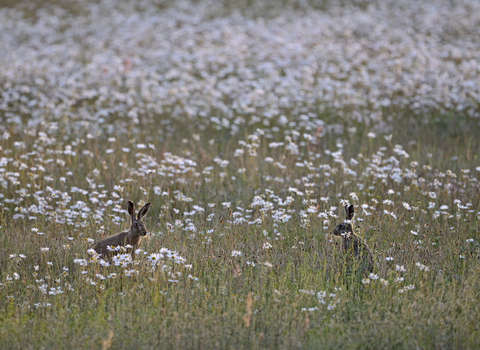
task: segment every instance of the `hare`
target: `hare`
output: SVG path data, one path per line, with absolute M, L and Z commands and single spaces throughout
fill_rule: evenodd
M 144 222 L 141 221 L 148 211 L 152 203 L 145 204 L 139 211 L 135 219 L 134 205 L 132 201 L 128 201 L 128 213 L 131 217 L 132 223 L 130 230 L 119 233 L 116 235 L 108 237 L 93 244 L 90 248 L 95 250 L 97 254 L 100 254 L 102 258 L 111 257 L 117 254 L 119 252 L 114 248 L 120 246 L 124 247 L 130 245 L 126 251 L 131 253 L 134 259 L 134 253 L 133 248 L 141 243 L 141 237 L 146 235 L 147 233 Z
M 352 256 L 359 261 L 359 270 L 363 273 L 373 273 L 374 261 L 373 256 L 366 242 L 360 237 L 356 235 L 353 231 L 351 220 L 352 220 L 354 213 L 354 205 L 345 205 L 346 217 L 346 221 L 337 225 L 332 232 L 333 235 L 342 237 L 344 254 L 347 254 L 347 258 Z

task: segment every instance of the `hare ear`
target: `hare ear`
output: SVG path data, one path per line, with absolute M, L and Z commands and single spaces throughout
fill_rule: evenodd
M 346 212 L 346 216 L 347 220 L 351 220 L 353 218 L 354 212 L 354 208 L 353 204 L 348 207 L 346 204 L 345 208 Z
M 132 220 L 132 224 L 135 220 L 134 207 L 134 203 L 132 201 L 128 201 L 128 213 L 130 216 Z
M 138 220 L 141 220 L 142 217 L 145 216 L 149 209 L 151 205 L 151 203 L 146 203 L 139 211 L 137 217 Z

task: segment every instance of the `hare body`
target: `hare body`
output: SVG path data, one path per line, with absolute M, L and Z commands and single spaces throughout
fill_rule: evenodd
M 136 218 L 135 217 L 133 201 L 128 201 L 128 212 L 131 218 L 132 222 L 130 230 L 121 232 L 116 235 L 108 237 L 93 244 L 90 248 L 95 250 L 96 253 L 101 255 L 102 258 L 111 257 L 119 253 L 113 248 L 120 247 L 130 246 L 132 247 L 127 249 L 127 252 L 132 254 L 134 258 L 134 248 L 140 244 L 141 238 L 147 234 L 145 223 L 141 220 L 146 214 L 150 207 L 151 203 L 145 204 L 139 211 Z
M 360 237 L 353 232 L 352 224 L 348 221 L 352 219 L 354 214 L 354 208 L 352 204 L 351 207 L 345 206 L 347 217 L 347 222 L 338 224 L 332 232 L 336 236 L 342 236 L 343 249 L 348 259 L 349 258 L 353 258 L 359 260 L 359 270 L 364 273 L 373 273 L 374 261 L 373 256 L 366 242 Z

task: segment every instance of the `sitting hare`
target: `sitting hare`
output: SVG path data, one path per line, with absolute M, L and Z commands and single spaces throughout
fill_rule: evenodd
M 144 222 L 141 221 L 148 211 L 152 203 L 145 204 L 139 211 L 136 218 L 135 217 L 133 201 L 128 201 L 128 214 L 130 215 L 132 222 L 130 230 L 119 233 L 116 235 L 108 237 L 93 244 L 90 248 L 95 250 L 97 254 L 100 254 L 102 258 L 111 257 L 118 253 L 117 247 L 124 247 L 130 245 L 127 250 L 127 252 L 131 252 L 133 259 L 134 253 L 133 249 L 140 244 L 142 235 L 144 237 L 147 233 Z
M 356 235 L 353 231 L 351 220 L 352 220 L 354 213 L 354 205 L 346 206 L 345 205 L 346 214 L 346 218 L 345 222 L 338 224 L 332 232 L 336 236 L 341 236 L 343 243 L 343 249 L 348 258 L 352 256 L 359 261 L 359 271 L 366 273 L 373 273 L 374 261 L 373 256 L 366 242 L 360 237 Z

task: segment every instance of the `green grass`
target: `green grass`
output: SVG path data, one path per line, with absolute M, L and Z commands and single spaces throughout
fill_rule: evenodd
M 108 347 L 110 338 L 112 348 L 239 348 L 391 347 L 395 348 L 428 347 L 465 348 L 474 347 L 478 338 L 479 256 L 478 182 L 469 181 L 476 172 L 478 140 L 467 132 L 462 139 L 472 160 L 468 162 L 466 153 L 455 152 L 456 137 L 434 132 L 405 148 L 411 157 L 400 161 L 399 167 L 405 172 L 412 161 L 419 161 L 418 172 L 425 181 L 412 184 L 413 179 L 405 178 L 398 185 L 389 179 L 384 184 L 366 171 L 379 147 L 386 146 L 384 160 L 393 155 L 390 142 L 351 135 L 349 140 L 364 156 L 355 169 L 357 176 L 353 180 L 343 173 L 340 166 L 325 155 L 312 164 L 330 164 L 334 185 L 323 187 L 329 177 L 320 171 L 294 167 L 297 159 L 283 150 L 269 150 L 261 139 L 257 157 L 230 158 L 226 150 L 223 159 L 233 159 L 226 169 L 215 168 L 210 175 L 195 176 L 192 171 L 183 175 L 184 181 L 176 182 L 160 175 L 132 176 L 133 182 L 125 182 L 122 197 L 115 201 L 121 205 L 128 199 L 150 201 L 154 204 L 146 220 L 148 230 L 155 234 L 140 246 L 150 254 L 165 246 L 184 256 L 193 267 L 189 272 L 181 265 L 175 265 L 175 272 L 181 272 L 176 282 L 158 267 L 154 272 L 144 258 L 128 268 L 139 272 L 127 278 L 119 266 L 101 267 L 92 262 L 87 268 L 74 264 L 74 258 L 87 258 L 85 238 L 101 239 L 100 226 L 105 226 L 105 234 L 112 234 L 129 226 L 111 222 L 108 216 L 93 219 L 92 215 L 73 218 L 71 224 L 57 223 L 48 215 L 38 215 L 37 220 L 11 219 L 16 207 L 24 207 L 34 203 L 32 196 L 21 199 L 17 204 L 3 203 L 0 243 L 2 270 L 0 332 L 5 348 L 69 347 L 72 342 L 75 348 Z M 376 274 L 388 282 L 386 286 L 375 279 L 364 285 L 353 275 L 346 274 L 342 251 L 328 233 L 342 218 L 332 219 L 324 228 L 316 213 L 308 215 L 308 222 L 299 219 L 299 211 L 307 208 L 302 199 L 318 199 L 319 211 L 339 203 L 338 192 L 346 199 L 350 192 L 358 192 L 357 214 L 364 219 L 358 230 L 375 251 Z M 136 168 L 135 157 L 125 157 L 120 149 L 109 155 L 103 153 L 108 143 L 100 137 L 77 147 L 78 159 L 62 155 L 65 165 L 54 162 L 47 163 L 47 173 L 60 176 L 68 170 L 75 172 L 70 185 L 88 189 L 85 177 L 90 177 L 94 169 L 101 169 L 94 181 L 110 192 L 129 173 L 114 166 L 102 169 L 101 162 L 121 159 L 132 169 Z M 309 196 L 297 196 L 290 206 L 292 218 L 286 224 L 274 223 L 270 213 L 264 214 L 250 205 L 255 195 L 268 194 L 267 188 L 282 198 L 292 194 L 285 184 L 265 180 L 266 174 L 291 179 L 291 185 L 305 191 L 292 180 L 313 174 L 310 182 L 316 184 Z M 16 189 L 31 184 L 30 189 L 63 188 L 56 176 L 47 184 L 44 177 L 33 178 L 27 171 L 20 171 L 19 185 L 8 184 L 4 198 L 14 197 Z M 217 155 L 207 142 L 190 142 L 182 145 L 201 170 Z M 232 224 L 237 205 L 252 210 L 250 219 L 263 218 L 262 225 Z M 427 209 L 429 200 L 421 191 L 436 192 L 436 211 L 441 204 L 449 205 L 450 218 L 443 214 L 434 220 L 432 209 Z M 197 229 L 195 236 L 178 228 L 168 230 L 166 224 L 189 218 Z M 371 203 L 373 198 L 379 201 L 371 216 L 362 215 L 358 204 Z M 26 150 L 12 152 L 7 155 L 22 162 L 21 154 L 34 149 L 35 140 L 26 138 Z M 266 156 L 273 156 L 287 166 L 284 171 L 262 161 Z M 474 203 L 473 212 L 457 209 L 453 199 Z M 47 283 L 47 289 L 61 287 L 62 295 L 43 294 L 37 287 Z M 47 196 L 51 214 L 62 210 L 59 200 Z M 454 191 L 447 191 L 445 186 L 432 190 L 434 179 L 453 184 Z M 206 212 L 186 217 L 180 214 L 192 210 L 194 204 L 203 206 Z M 220 148 L 233 150 L 234 140 L 222 140 L 219 133 Z M 174 195 L 177 190 L 192 198 L 193 202 L 181 202 Z M 323 305 L 317 297 L 300 291 L 326 292 Z M 118 273 L 116 278 L 102 281 L 94 275 L 113 273 Z M 170 195 L 158 196 L 151 189 L 159 185 Z M 162 156 L 155 151 L 145 151 L 161 164 Z M 451 168 L 457 178 L 437 176 Z M 73 203 L 88 197 L 77 193 L 71 193 Z M 350 147 L 345 146 L 344 160 L 355 155 Z M 97 153 L 92 159 L 82 154 L 84 148 Z M 469 178 L 462 177 L 462 168 L 472 168 Z M 3 153 L 12 146 L 11 139 L 3 142 Z M 229 200 L 233 209 L 222 209 L 221 202 Z M 402 207 L 402 201 L 419 209 L 409 211 Z M 420 271 L 415 262 L 429 266 L 429 271 Z M 235 174 L 242 163 L 248 170 L 243 174 Z M 393 206 L 382 205 L 386 197 L 395 201 Z M 397 220 L 383 213 L 384 208 L 396 214 Z M 242 251 L 243 257 L 231 257 L 232 250 Z M 395 271 L 396 264 L 405 266 L 406 273 Z M 30 230 L 34 226 L 46 234 L 40 236 Z M 328 136 L 318 151 L 329 148 Z M 221 170 L 238 178 L 220 177 Z M 29 167 L 39 163 L 36 159 L 27 159 Z M 10 258 L 9 254 L 24 254 L 26 258 Z M 415 287 L 400 294 L 399 289 L 410 285 Z M 272 249 L 261 249 L 266 241 L 272 244 Z M 278 230 L 283 239 L 275 240 L 274 230 Z M 425 154 L 430 152 L 444 155 L 428 158 Z M 166 259 L 158 265 L 174 266 Z M 19 280 L 6 280 L 18 272 Z M 212 221 L 205 220 L 210 213 L 216 213 Z M 329 197 L 328 203 L 320 202 L 319 197 Z M 50 247 L 49 252 L 40 252 L 40 247 Z M 189 280 L 188 274 L 198 277 L 198 281 Z M 456 154 L 460 157 L 456 162 L 449 159 Z M 393 189 L 396 194 L 388 196 L 387 189 Z M 214 209 L 207 207 L 210 202 L 217 203 Z M 394 258 L 393 262 L 385 262 L 386 256 Z M 94 280 L 97 285 L 90 285 L 87 278 Z M 364 190 L 358 191 L 358 184 L 364 185 Z M 405 281 L 394 282 L 401 275 Z M 248 293 L 253 295 L 248 307 Z

